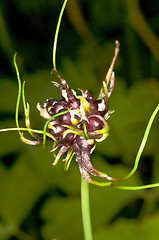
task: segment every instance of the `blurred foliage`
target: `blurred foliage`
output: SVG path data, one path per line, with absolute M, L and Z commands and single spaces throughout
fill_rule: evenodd
M 89 89 L 97 96 L 101 86 L 101 82 L 107 71 L 114 52 L 114 42 L 117 38 L 121 44 L 120 53 L 115 66 L 116 82 L 114 92 L 111 98 L 110 109 L 116 109 L 109 121 L 111 129 L 109 138 L 104 142 L 97 144 L 97 148 L 92 156 L 92 163 L 98 168 L 116 177 L 125 176 L 131 169 L 148 120 L 159 100 L 159 70 L 158 66 L 159 42 L 158 38 L 159 32 L 158 22 L 159 18 L 159 1 L 137 0 L 120 0 L 116 1 L 106 0 L 96 1 L 78 0 L 68 0 L 68 5 L 61 25 L 57 51 L 57 66 L 60 73 L 68 82 L 71 87 L 78 91 L 78 88 Z M 61 240 L 83 240 L 82 220 L 80 209 L 80 175 L 77 164 L 74 160 L 67 173 L 63 171 L 63 163 L 59 163 L 56 167 L 52 167 L 53 155 L 43 151 L 40 147 L 27 146 L 20 142 L 17 132 L 0 133 L 0 240 L 48 240 L 52 239 Z M 15 126 L 14 116 L 18 87 L 12 60 L 14 52 L 18 51 L 18 63 L 22 77 L 26 82 L 26 96 L 31 108 L 31 119 L 33 128 L 41 129 L 44 123 L 36 107 L 37 102 L 43 103 L 47 97 L 60 98 L 59 92 L 50 82 L 56 78 L 50 75 L 52 64 L 52 44 L 57 21 L 62 1 L 50 0 L 23 1 L 17 0 L 1 0 L 0 9 L 0 60 L 1 64 L 0 71 L 0 128 L 11 127 Z M 159 189 L 129 192 L 113 189 L 90 186 L 91 211 L 94 239 L 101 240 L 109 238 L 113 240 L 136 239 L 154 240 L 158 239 L 159 231 L 158 227 L 159 221 Z M 159 169 L 159 152 L 158 148 L 159 136 L 159 116 L 157 116 L 137 172 L 126 184 L 133 185 L 139 185 L 159 181 L 158 175 Z M 23 111 L 21 107 L 20 116 L 20 124 L 24 126 Z

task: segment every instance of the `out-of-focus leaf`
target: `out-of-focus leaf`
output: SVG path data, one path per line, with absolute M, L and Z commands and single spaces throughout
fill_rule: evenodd
M 45 223 L 42 229 L 43 238 L 47 240 L 52 239 L 65 239 L 67 240 L 82 239 L 83 235 L 82 224 L 82 220 L 80 206 L 80 196 L 76 196 L 78 197 L 64 198 L 50 198 L 45 204 L 41 212 L 42 219 L 46 222 Z
M 0 157 L 2 157 L 8 154 L 13 153 L 18 153 L 23 150 L 24 145 L 20 140 L 19 136 L 17 132 L 4 132 L 2 133 L 1 131 L 0 136 Z M 9 126 L 9 122 L 6 123 L 2 125 L 1 123 L 0 126 L 4 128 L 5 127 L 15 127 L 15 125 L 13 125 L 13 120 Z
M 16 85 L 14 81 L 11 80 L 13 79 L 4 78 L 2 79 L 0 79 L 0 86 L 1 90 L 0 99 L 0 111 L 9 112 L 7 111 L 14 112 L 16 101 L 18 89 L 18 85 Z
M 94 234 L 94 239 L 96 240 L 100 240 L 108 238 L 109 239 L 116 240 L 118 236 L 118 239 L 124 240 L 128 239 L 133 240 L 133 239 L 140 240 L 140 239 L 149 240 L 149 239 L 156 240 L 158 239 L 159 231 L 158 227 L 159 221 L 159 215 L 158 213 L 153 216 L 147 217 L 145 219 L 139 220 L 141 221 L 119 219 L 119 220 L 111 225 L 106 226 L 100 229 L 96 232 Z
M 12 169 L 5 169 L 1 165 L 0 172 L 0 190 L 1 194 L 0 199 L 0 212 L 1 216 L 9 222 L 19 225 L 25 218 L 29 213 L 32 207 L 40 196 L 44 193 L 51 188 L 55 187 L 55 186 L 67 193 L 70 191 L 75 193 L 79 192 L 79 186 L 75 184 L 77 178 L 75 175 L 74 182 L 74 186 L 71 186 L 71 182 L 67 181 L 63 168 L 65 166 L 55 167 L 51 166 L 51 154 L 44 153 L 39 149 L 32 149 L 26 146 L 27 151 L 23 151 L 23 154 L 19 157 L 11 168 Z
M 6 240 L 10 239 L 10 238 L 15 232 L 15 226 L 12 224 L 8 224 L 1 222 L 0 223 L 0 238 L 1 240 L 5 240 L 8 239 Z

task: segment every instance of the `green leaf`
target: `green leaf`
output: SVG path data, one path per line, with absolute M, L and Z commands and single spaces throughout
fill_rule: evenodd
M 120 240 L 125 240 L 129 239 L 131 240 L 135 239 L 138 240 L 142 239 L 147 240 L 151 239 L 156 240 L 158 239 L 159 229 L 158 230 L 159 218 L 159 212 L 154 215 L 140 220 L 139 221 L 126 219 L 120 219 L 111 225 L 104 227 L 104 226 L 99 229 L 95 232 L 94 237 L 95 240 L 101 240 L 106 238 L 114 240 L 118 238 Z
M 44 226 L 42 228 L 42 232 L 43 238 L 47 240 L 52 239 L 63 239 L 67 240 L 82 239 L 83 235 L 82 225 L 82 221 L 80 205 L 80 195 L 76 197 L 62 198 L 56 198 L 58 197 L 51 198 L 45 203 L 41 213 L 42 218 L 45 222 Z

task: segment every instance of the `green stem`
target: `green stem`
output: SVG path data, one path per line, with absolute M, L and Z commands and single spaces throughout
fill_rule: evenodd
M 92 236 L 91 221 L 90 214 L 89 197 L 89 183 L 86 181 L 81 177 L 81 202 L 82 216 L 84 232 L 85 240 L 93 240 Z
M 59 16 L 57 25 L 54 39 L 53 50 L 53 68 L 56 69 L 56 56 L 57 42 L 58 37 L 59 33 L 60 26 L 63 14 L 67 1 L 68 0 L 64 0 L 64 2 L 62 6 L 62 10 L 61 8 L 60 14 Z

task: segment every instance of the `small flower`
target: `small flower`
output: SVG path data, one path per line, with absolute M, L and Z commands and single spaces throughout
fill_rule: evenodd
M 58 149 L 58 153 L 53 164 L 54 166 L 60 159 L 66 162 L 66 167 L 67 169 L 74 154 L 75 154 L 79 167 L 82 176 L 88 183 L 93 183 L 93 180 L 90 175 L 98 176 L 113 181 L 114 179 L 101 172 L 94 168 L 90 160 L 90 156 L 95 148 L 95 143 L 100 142 L 106 139 L 109 134 L 109 127 L 107 122 L 109 118 L 111 113 L 108 109 L 109 109 L 109 99 L 114 87 L 115 77 L 113 70 L 113 68 L 119 49 L 119 43 L 120 42 L 116 41 L 116 45 L 115 54 L 112 63 L 104 81 L 103 82 L 103 86 L 100 94 L 100 98 L 96 100 L 91 92 L 87 90 L 80 90 L 82 95 L 78 96 L 74 90 L 70 88 L 67 82 L 61 77 L 56 69 L 53 70 L 59 79 L 61 83 L 53 82 L 53 84 L 61 90 L 62 98 L 61 100 L 56 100 L 52 98 L 48 99 L 42 105 L 38 104 L 37 107 L 40 112 L 40 114 L 45 120 L 50 120 L 47 126 L 49 128 L 49 132 L 53 137 L 56 143 L 54 147 L 50 152 L 53 152 Z M 62 155 L 66 153 L 66 157 L 62 159 Z M 56 114 L 58 116 L 53 118 Z

